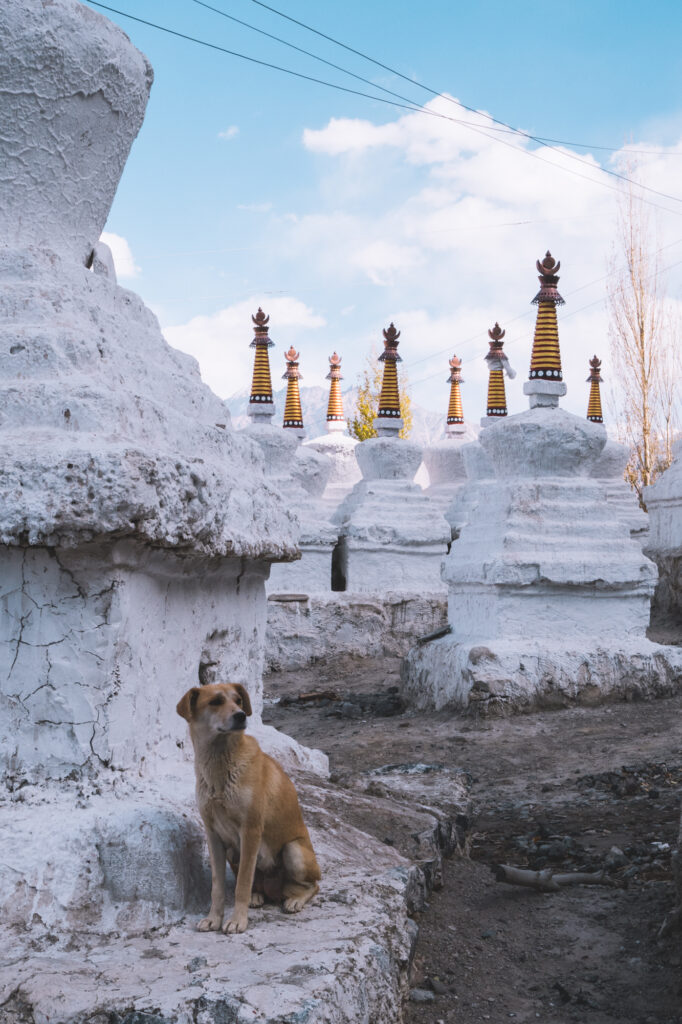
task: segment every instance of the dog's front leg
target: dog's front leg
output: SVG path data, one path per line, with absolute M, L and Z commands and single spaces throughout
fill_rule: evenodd
M 198 931 L 217 931 L 221 930 L 224 913 L 225 891 L 226 851 L 222 840 L 205 821 L 206 831 L 209 849 L 212 876 L 211 899 L 211 904 L 208 916 L 200 921 L 198 925 Z
M 262 828 L 247 824 L 242 830 L 240 838 L 240 858 L 235 890 L 235 903 L 232 916 L 222 930 L 227 934 L 244 932 L 248 922 L 248 910 L 254 878 L 257 858 L 262 832 Z

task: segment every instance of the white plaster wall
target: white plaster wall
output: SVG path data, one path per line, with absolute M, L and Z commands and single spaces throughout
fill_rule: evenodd
M 112 546 L 61 552 L 44 548 L 0 550 L 1 577 L 0 606 L 0 756 L 3 769 L 15 778 L 62 778 L 70 774 L 131 770 L 137 774 L 159 769 L 159 761 L 177 761 L 185 741 L 185 729 L 174 708 L 185 690 L 200 683 L 200 664 L 204 683 L 219 678 L 243 683 L 251 694 L 256 715 L 261 715 L 265 616 L 264 582 L 267 566 L 239 559 L 196 562 L 128 542 Z
M 682 445 L 679 441 L 674 448 L 674 461 L 652 486 L 645 488 L 644 497 L 648 510 L 650 527 L 649 535 L 644 541 L 644 552 L 658 564 L 660 578 L 655 597 L 654 616 L 671 620 L 676 627 L 682 612 Z
M 42 0 L 4 0 L 0 6 L 0 37 L 3 57 L 0 63 L 0 138 L 3 144 L 0 165 L 0 241 L 11 246 L 48 248 L 84 265 L 103 229 L 129 149 L 141 125 L 153 76 L 148 60 L 133 47 L 123 31 L 96 11 L 74 0 L 46 3 Z
M 670 467 L 659 477 L 653 485 L 645 489 L 644 498 L 649 510 L 650 534 L 647 546 L 654 557 L 678 558 L 682 556 L 682 442 L 678 442 L 674 448 L 674 460 Z
M 443 628 L 447 623 L 447 603 L 445 593 L 393 591 L 318 594 L 299 601 L 279 601 L 275 595 L 268 599 L 266 643 L 266 670 L 271 671 L 298 668 L 317 663 L 333 664 L 339 658 L 345 656 L 357 657 L 404 656 L 416 639 Z
M 273 564 L 267 585 L 267 594 L 286 593 L 284 592 L 309 594 L 331 591 L 332 561 L 333 544 L 329 542 L 324 544 L 307 543 L 301 540 L 301 558 L 297 561 Z
M 361 480 L 341 505 L 335 516 L 340 528 L 342 556 L 346 569 L 346 590 L 363 592 L 387 590 L 428 591 L 440 592 L 444 590 L 440 577 L 440 567 L 450 541 L 450 527 L 436 505 L 429 501 L 419 486 L 404 479 L 377 479 Z

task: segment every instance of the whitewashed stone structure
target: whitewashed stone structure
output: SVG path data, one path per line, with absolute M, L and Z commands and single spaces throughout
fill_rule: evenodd
M 202 384 L 195 361 L 168 347 L 153 316 L 137 296 L 116 286 L 111 256 L 99 240 L 130 145 L 140 127 L 152 78 L 151 67 L 119 28 L 76 0 L 3 0 L 0 11 L 0 344 L 0 764 L 0 947 L 0 1019 L 12 1020 L 201 1022 L 207 1024 L 277 1020 L 306 1011 L 306 1020 L 350 1022 L 366 1011 L 380 1024 L 396 1020 L 411 944 L 405 913 L 412 878 L 408 863 L 321 811 L 325 794 L 312 791 L 311 829 L 333 907 L 306 907 L 307 921 L 262 913 L 236 959 L 225 937 L 193 932 L 206 899 L 207 869 L 204 839 L 196 819 L 185 725 L 173 709 L 190 685 L 226 677 L 248 685 L 255 709 L 252 732 L 290 769 L 300 765 L 323 776 L 327 758 L 260 724 L 266 607 L 265 582 L 271 561 L 296 558 L 299 528 L 286 500 L 269 482 L 262 445 L 232 430 L 223 403 Z M 307 479 L 321 471 L 311 451 L 296 470 Z M 366 857 L 376 872 L 353 911 L 354 891 L 369 874 Z M 197 970 L 211 963 L 211 979 Z M 310 966 L 324 963 L 322 978 Z
M 335 429 L 328 433 L 304 442 L 303 447 L 312 449 L 325 456 L 330 461 L 331 469 L 325 489 L 320 499 L 332 515 L 344 499 L 361 479 L 362 475 L 356 456 L 358 440 Z
M 647 694 L 677 686 L 682 677 L 682 659 L 674 649 L 662 648 L 646 640 L 650 601 L 656 579 L 655 567 L 645 558 L 627 528 L 611 511 L 602 484 L 591 475 L 606 440 L 604 428 L 557 409 L 540 406 L 484 429 L 479 442 L 485 456 L 479 462 L 485 477 L 471 482 L 458 503 L 467 520 L 444 565 L 444 579 L 448 582 L 450 635 L 410 651 L 404 667 L 404 691 L 417 706 L 474 706 L 488 712 L 638 693 Z
M 175 753 L 174 695 L 198 680 L 200 668 L 238 677 L 251 689 L 259 712 L 265 580 L 271 559 L 296 557 L 297 527 L 276 493 L 264 480 L 258 447 L 231 432 L 223 404 L 201 383 L 196 362 L 166 345 L 156 320 L 136 295 L 118 288 L 99 238 L 127 152 L 140 126 L 152 76 L 148 63 L 117 27 L 72 0 L 61 0 L 47 8 L 37 2 L 4 4 L 0 19 L 6 57 L 0 69 L 3 169 L 13 186 L 4 189 L 0 203 L 0 303 L 2 310 L 0 469 L 4 498 L 0 515 L 3 614 L 0 672 L 0 757 L 5 769 L 30 779 L 135 767 Z
M 606 492 L 608 502 L 615 513 L 630 531 L 631 537 L 638 540 L 645 549 L 649 525 L 649 517 L 642 509 L 633 490 L 625 481 L 624 474 L 629 456 L 626 446 L 614 441 L 608 441 L 592 469 L 592 476 L 600 481 Z
M 458 496 L 448 513 L 454 530 L 460 532 L 444 565 L 443 577 L 448 584 L 449 635 L 411 650 L 403 666 L 403 684 L 406 695 L 418 706 L 475 707 L 484 713 L 629 695 L 671 691 L 682 683 L 682 652 L 651 643 L 646 637 L 651 597 L 656 583 L 656 569 L 630 535 L 630 525 L 614 514 L 597 467 L 607 440 L 604 427 L 558 409 L 558 400 L 567 388 L 562 379 L 555 306 L 563 302 L 556 289 L 558 266 L 549 253 L 538 266 L 542 286 L 529 381 L 523 386 L 531 405 L 530 411 L 501 419 L 483 429 L 479 441 L 464 450 L 471 482 Z
M 293 432 L 276 427 L 255 423 L 243 432 L 258 443 L 264 455 L 266 476 L 282 495 L 287 508 L 300 524 L 299 543 L 301 558 L 283 565 L 273 565 L 267 585 L 268 593 L 307 593 L 331 590 L 332 555 L 339 532 L 330 522 L 329 510 L 320 500 L 332 471 L 332 463 L 315 450 L 303 446 Z
M 678 442 L 674 451 L 675 457 L 673 463 L 657 480 L 653 485 L 645 489 L 644 498 L 647 506 L 650 526 L 649 535 L 644 544 L 647 555 L 655 561 L 659 570 L 659 580 L 655 597 L 654 614 L 662 620 L 669 620 L 679 634 L 682 623 L 682 443 Z
M 342 374 L 341 369 L 342 358 L 335 352 L 329 358 L 330 371 L 326 379 L 330 380 L 330 386 L 326 422 L 326 435 L 315 438 L 306 443 L 312 448 L 328 458 L 332 466 L 332 471 L 322 498 L 325 503 L 334 511 L 341 501 L 360 479 L 361 475 L 355 456 L 355 449 L 358 443 L 357 439 L 349 436 L 343 406 L 341 387 Z
M 463 448 L 476 439 L 477 433 L 469 424 L 460 424 L 461 429 L 455 432 L 451 427 L 446 438 L 424 448 L 422 454 L 423 464 L 427 471 L 429 481 L 425 493 L 444 514 L 468 479 Z
M 396 436 L 371 438 L 357 446 L 356 455 L 363 477 L 334 515 L 340 529 L 339 550 L 339 570 L 348 591 L 381 593 L 385 591 L 444 592 L 440 577 L 440 566 L 450 540 L 450 530 L 442 514 L 413 480 L 421 462 L 422 455 L 420 447 Z
M 340 527 L 336 572 L 342 583 L 339 589 L 380 594 L 387 591 L 443 592 L 440 576 L 440 564 L 450 541 L 450 530 L 438 508 L 425 496 L 422 489 L 414 480 L 421 463 L 421 448 L 398 436 L 402 426 L 397 368 L 401 358 L 397 352 L 400 334 L 392 323 L 384 332 L 384 351 L 379 359 L 384 363 L 382 386 L 375 425 L 377 436 L 361 443 L 354 453 L 363 476 L 333 517 Z

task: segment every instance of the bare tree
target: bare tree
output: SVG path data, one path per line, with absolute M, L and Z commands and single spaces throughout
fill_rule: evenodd
M 609 262 L 608 297 L 610 347 L 613 379 L 612 398 L 619 437 L 632 450 L 625 474 L 644 508 L 643 491 L 672 462 L 672 447 L 679 425 L 680 356 L 678 351 L 679 327 L 668 305 L 648 207 L 641 201 L 634 185 L 628 184 L 619 201 L 616 240 Z M 628 166 L 628 177 L 632 178 L 633 168 Z

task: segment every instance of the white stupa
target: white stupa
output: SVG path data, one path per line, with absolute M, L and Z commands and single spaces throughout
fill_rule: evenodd
M 349 435 L 347 422 L 344 413 L 340 382 L 343 379 L 341 375 L 341 357 L 335 352 L 329 357 L 330 371 L 327 377 L 330 382 L 330 388 L 326 420 L 326 434 L 317 437 L 305 442 L 305 445 L 326 456 L 332 468 L 322 499 L 332 513 L 360 479 L 362 475 L 356 457 L 357 439 Z
M 476 439 L 477 433 L 464 419 L 461 394 L 461 384 L 464 383 L 461 373 L 462 361 L 454 354 L 449 361 L 450 369 L 450 395 L 445 430 L 445 438 L 424 448 L 422 454 L 423 464 L 428 474 L 429 483 L 425 493 L 441 511 L 445 512 L 467 479 L 463 450 L 464 446 Z
M 557 402 L 566 389 L 562 376 L 555 307 L 563 301 L 556 290 L 558 266 L 549 253 L 538 267 L 542 289 L 535 300 L 539 305 L 529 380 L 524 387 L 532 405 L 528 412 L 502 418 L 484 429 L 466 459 L 471 482 L 454 503 L 462 515 L 460 534 L 445 562 L 443 576 L 449 587 L 449 635 L 411 650 L 404 664 L 404 691 L 417 706 L 474 706 L 483 711 L 594 700 L 607 695 L 645 694 L 668 688 L 682 678 L 682 653 L 650 643 L 646 638 L 650 603 L 657 572 L 606 500 L 605 488 L 593 473 L 607 441 L 604 426 L 559 410 Z
M 342 504 L 334 517 L 339 526 L 339 547 L 337 553 L 337 571 L 346 591 L 379 593 L 390 591 L 442 592 L 444 588 L 440 579 L 440 566 L 450 540 L 450 528 L 438 508 L 413 481 L 421 462 L 422 453 L 418 445 L 397 436 L 402 428 L 397 370 L 399 333 L 392 323 L 383 333 L 385 349 L 380 358 L 384 363 L 383 381 L 375 427 L 378 436 L 361 442 L 354 451 L 363 476 Z
M 167 346 L 155 317 L 136 295 L 117 286 L 109 251 L 98 242 L 132 141 L 140 128 L 152 79 L 151 66 L 116 25 L 74 0 L 8 0 L 0 6 L 0 38 L 8 41 L 0 67 L 0 162 L 9 186 L 0 193 L 0 472 L 1 476 L 0 759 L 4 784 L 28 793 L 21 817 L 9 800 L 0 800 L 0 889 L 16 895 L 17 912 L 32 926 L 24 895 L 55 928 L 89 905 L 91 927 L 115 926 L 116 900 L 128 904 L 126 928 L 181 917 L 186 879 L 171 867 L 178 850 L 187 848 L 188 866 L 199 856 L 185 808 L 191 804 L 192 768 L 182 761 L 186 732 L 174 709 L 188 687 L 219 678 L 243 682 L 252 696 L 255 732 L 286 761 L 324 770 L 326 758 L 312 755 L 260 723 L 266 611 L 265 582 L 272 560 L 297 558 L 298 524 L 265 476 L 259 446 L 232 430 L 222 402 L 202 383 L 196 361 Z M 137 848 L 140 885 L 162 878 L 147 904 L 118 873 L 109 891 L 91 860 L 98 846 L 121 853 L 129 838 L 146 830 L 156 836 L 153 856 Z M 168 779 L 186 768 L 187 804 L 179 810 L 177 786 Z M 100 805 L 76 803 L 77 788 L 98 798 Z
M 292 348 L 285 354 L 288 386 L 282 428 L 273 424 L 275 409 L 273 398 L 269 357 L 269 350 L 274 344 L 269 335 L 269 317 L 260 308 L 252 319 L 254 326 L 254 338 L 250 346 L 255 349 L 252 385 L 248 413 L 252 422 L 243 432 L 257 443 L 263 452 L 266 477 L 284 497 L 287 510 L 300 524 L 299 544 L 301 556 L 298 560 L 272 567 L 267 586 L 268 594 L 302 595 L 331 589 L 332 554 L 339 533 L 329 520 L 329 510 L 319 501 L 332 472 L 332 462 L 313 449 L 300 445 L 304 431 L 298 381 L 301 375 L 298 366 L 299 353 Z
M 610 439 L 606 444 L 592 471 L 593 477 L 601 482 L 606 492 L 607 499 L 613 511 L 629 529 L 631 536 L 644 546 L 648 530 L 648 517 L 641 507 L 634 492 L 625 479 L 625 471 L 630 455 L 626 446 Z M 601 372 L 601 361 L 596 354 L 589 362 L 590 370 L 587 381 L 590 385 L 587 413 L 587 419 L 592 422 L 603 423 L 600 385 L 602 381 Z

